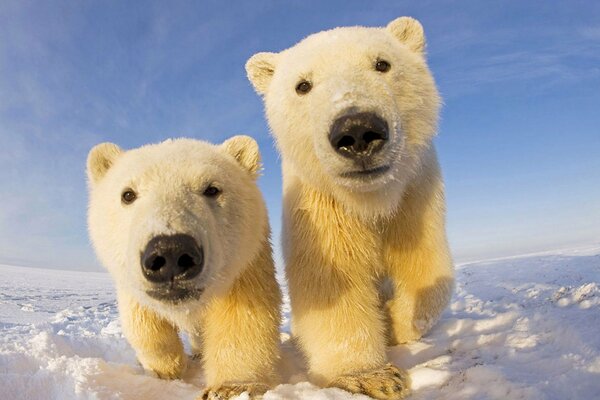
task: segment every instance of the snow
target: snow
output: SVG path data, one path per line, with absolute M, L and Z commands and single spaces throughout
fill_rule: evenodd
M 451 304 L 441 320 L 424 339 L 411 344 L 389 348 L 389 356 L 394 363 L 409 370 L 413 381 L 414 399 L 600 399 L 600 247 L 563 251 L 466 264 L 457 267 L 457 288 Z M 107 274 L 0 266 L 0 399 L 194 399 L 203 387 L 202 367 L 193 361 L 183 380 L 165 381 L 144 372 L 121 332 L 111 280 Z M 328 400 L 367 399 L 336 389 L 320 389 L 307 382 L 302 358 L 289 338 L 289 304 L 285 303 L 282 338 L 284 354 L 282 370 L 287 381 L 265 395 L 265 400 L 302 399 Z

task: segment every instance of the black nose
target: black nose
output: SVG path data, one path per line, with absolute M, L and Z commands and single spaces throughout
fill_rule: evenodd
M 157 283 L 186 280 L 191 279 L 196 276 L 202 271 L 204 259 L 203 250 L 191 236 L 183 234 L 178 234 L 174 235 L 163 235 L 157 236 L 150 240 L 141 256 L 142 271 L 147 280 Z
M 337 152 L 343 156 L 350 158 L 366 158 L 380 151 L 388 140 L 388 125 L 386 121 L 374 113 L 367 112 L 345 115 L 337 119 L 333 124 L 329 135 L 329 139 L 332 146 Z

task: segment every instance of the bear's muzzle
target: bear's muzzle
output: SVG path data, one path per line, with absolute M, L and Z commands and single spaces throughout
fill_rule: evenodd
M 189 235 L 183 234 L 177 234 L 173 235 L 160 235 L 153 238 L 149 241 L 145 249 L 141 255 L 141 262 L 142 272 L 145 278 L 150 282 L 158 284 L 170 283 L 174 284 L 190 280 L 197 276 L 203 270 L 204 260 L 203 248 L 199 245 L 194 238 Z

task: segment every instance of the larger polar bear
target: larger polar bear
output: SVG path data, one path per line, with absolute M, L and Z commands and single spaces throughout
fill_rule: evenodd
M 96 252 L 115 280 L 123 332 L 134 349 L 141 364 L 164 378 L 180 377 L 187 360 L 178 331 L 188 332 L 193 354 L 202 357 L 208 389 L 203 396 L 208 399 L 224 399 L 247 391 L 259 395 L 277 380 L 276 366 L 279 356 L 280 293 L 272 259 L 266 207 L 255 181 L 260 166 L 258 147 L 254 140 L 246 136 L 235 136 L 219 146 L 191 139 L 172 140 L 127 151 L 109 143 L 100 144 L 90 151 L 87 168 L 90 185 L 89 230 Z
M 246 64 L 248 76 L 258 93 L 264 96 L 267 118 L 282 156 L 284 204 L 284 249 L 292 309 L 293 331 L 308 359 L 311 378 L 321 385 L 335 386 L 381 399 L 398 399 L 408 394 L 409 380 L 407 374 L 386 362 L 386 342 L 403 343 L 420 338 L 434 324 L 449 301 L 453 286 L 453 268 L 446 238 L 444 188 L 432 139 L 436 132 L 440 99 L 424 55 L 425 41 L 422 25 L 412 18 L 402 16 L 383 28 L 344 27 L 318 33 L 279 53 L 257 53 Z M 393 292 L 383 308 L 382 286 L 392 288 Z

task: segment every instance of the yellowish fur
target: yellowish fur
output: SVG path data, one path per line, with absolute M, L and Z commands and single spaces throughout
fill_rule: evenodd
M 372 396 L 379 399 L 401 399 L 409 393 L 409 378 L 394 366 L 386 366 L 386 344 L 419 339 L 437 320 L 449 301 L 453 285 L 453 269 L 445 232 L 445 205 L 443 184 L 432 139 L 436 132 L 440 99 L 424 56 L 425 40 L 421 25 L 413 18 L 401 17 L 384 28 L 338 28 L 313 35 L 281 53 L 257 53 L 246 64 L 248 76 L 258 93 L 264 96 L 266 115 L 282 156 L 284 205 L 283 221 L 284 251 L 292 311 L 292 330 L 308 359 L 310 376 L 314 382 Z M 344 172 L 357 166 L 335 153 L 327 136 L 336 118 L 351 112 L 372 112 L 385 119 L 390 129 L 388 142 L 376 161 L 390 166 L 389 171 L 373 178 L 344 178 Z M 309 81 L 313 87 L 309 93 L 297 94 L 294 89 L 299 81 Z M 384 73 L 374 70 L 374 64 L 381 59 L 390 62 L 391 69 Z M 385 281 L 391 281 L 392 294 L 387 299 L 381 292 Z
M 241 275 L 234 284 L 227 296 L 214 298 L 208 305 L 202 320 L 201 334 L 204 344 L 202 356 L 206 369 L 206 378 L 213 386 L 225 383 L 259 382 L 271 385 L 277 382 L 278 374 L 275 368 L 279 357 L 279 333 L 280 317 L 278 308 L 281 300 L 279 287 L 274 277 L 275 273 L 269 244 L 265 243 L 265 248 L 253 263 Z
M 162 378 L 173 379 L 180 377 L 186 366 L 187 358 L 183 351 L 183 346 L 178 334 L 180 329 L 190 335 L 194 355 L 201 357 L 205 370 L 205 378 L 210 388 L 217 389 L 224 385 L 261 382 L 266 385 L 272 385 L 278 382 L 279 377 L 276 368 L 279 361 L 279 327 L 280 321 L 279 306 L 281 299 L 271 256 L 270 245 L 266 241 L 264 249 L 245 271 L 236 279 L 231 288 L 225 295 L 214 297 L 206 304 L 185 318 L 173 322 L 138 302 L 124 290 L 118 290 L 118 304 L 124 334 L 134 349 L 141 364 Z
M 363 220 L 348 212 L 336 199 L 297 179 L 290 179 L 292 187 L 285 187 L 284 209 L 286 225 L 286 268 L 293 314 L 293 332 L 309 356 L 313 379 L 320 384 L 325 384 L 339 375 L 376 368 L 384 364 L 388 329 L 385 322 L 388 317 L 380 307 L 379 283 L 386 277 L 392 281 L 394 293 L 386 308 L 392 321 L 390 343 L 403 343 L 420 338 L 437 320 L 449 301 L 453 285 L 453 270 L 444 229 L 444 203 L 443 186 L 434 154 L 428 164 L 408 187 L 397 211 L 390 216 Z
M 180 334 L 188 334 L 194 356 L 203 362 L 207 385 L 203 398 L 229 398 L 246 390 L 256 397 L 278 381 L 280 307 L 281 299 L 272 259 L 266 208 L 255 181 L 260 167 L 260 159 L 256 142 L 247 136 L 237 136 L 218 146 L 195 140 L 183 139 L 173 140 L 125 152 L 112 144 L 102 144 L 92 149 L 88 158 L 88 173 L 90 184 L 89 230 L 97 254 L 115 280 L 120 314 L 124 334 L 134 349 L 141 364 L 147 369 L 166 379 L 180 378 L 189 358 L 184 352 Z M 147 295 L 153 284 L 144 279 L 139 258 L 149 240 L 158 235 L 172 235 L 178 233 L 192 236 L 203 248 L 205 262 L 201 274 L 184 284 L 200 291 L 197 297 L 178 302 L 158 299 Z M 125 187 L 134 190 L 138 198 L 131 204 L 124 205 L 120 198 Z M 217 185 L 222 192 L 214 199 L 202 195 L 207 185 Z
M 175 379 L 181 376 L 187 364 L 187 358 L 184 352 L 182 343 L 178 335 L 178 328 L 172 323 L 166 319 L 161 317 L 150 309 L 141 305 L 125 291 L 117 291 L 120 318 L 124 335 L 135 350 L 138 360 L 145 368 L 154 372 L 160 377 L 166 379 Z

